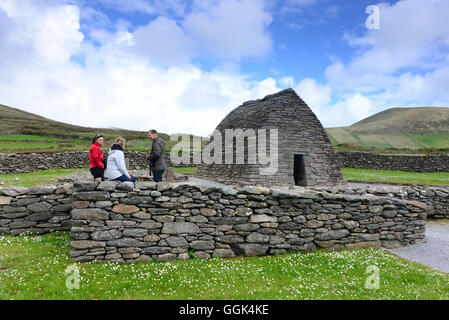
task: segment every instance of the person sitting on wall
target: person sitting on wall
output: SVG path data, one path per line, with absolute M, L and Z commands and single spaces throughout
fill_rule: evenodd
M 105 180 L 104 175 L 105 166 L 104 159 L 104 155 L 101 149 L 100 149 L 104 142 L 104 136 L 98 133 L 93 140 L 89 151 L 90 171 L 94 178 L 95 179 L 99 178 L 103 181 Z
M 152 139 L 152 149 L 150 153 L 145 158 L 149 161 L 149 165 L 150 175 L 153 174 L 154 180 L 156 182 L 162 182 L 162 176 L 166 168 L 165 165 L 165 154 L 166 150 L 165 147 L 165 143 L 163 139 L 159 137 L 156 130 L 153 129 L 148 132 L 148 136 L 151 141 Z
M 116 180 L 124 182 L 128 181 L 134 183 L 138 179 L 132 176 L 126 167 L 125 160 L 124 149 L 126 142 L 125 138 L 119 137 L 115 139 L 115 140 L 108 154 L 107 165 L 107 174 L 109 180 Z

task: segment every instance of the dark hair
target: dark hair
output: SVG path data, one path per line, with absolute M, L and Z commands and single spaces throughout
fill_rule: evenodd
M 97 134 L 93 140 L 92 143 L 93 145 L 96 141 L 96 140 L 100 138 L 101 137 L 105 138 L 104 137 L 104 136 L 100 134 Z
M 157 131 L 155 129 L 152 129 L 148 131 L 153 134 L 157 134 Z

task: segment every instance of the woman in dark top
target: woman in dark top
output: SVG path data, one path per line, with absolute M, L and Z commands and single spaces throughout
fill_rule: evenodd
M 103 182 L 105 180 L 104 175 L 105 166 L 104 163 L 104 157 L 103 153 L 100 148 L 104 142 L 104 136 L 99 134 L 100 135 L 96 135 L 92 142 L 91 149 L 90 147 L 89 153 L 90 167 L 90 171 L 95 179 L 100 177 Z

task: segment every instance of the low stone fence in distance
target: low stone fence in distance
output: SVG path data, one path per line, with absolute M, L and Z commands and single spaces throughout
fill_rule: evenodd
M 381 170 L 393 170 L 417 172 L 449 172 L 449 155 L 430 155 L 426 156 L 398 155 L 386 155 L 364 152 L 338 152 L 337 157 L 341 168 L 342 167 Z
M 8 234 L 17 235 L 27 233 L 40 234 L 58 231 L 70 231 L 72 224 L 71 214 L 72 206 L 72 200 L 71 195 L 74 187 L 70 184 L 55 186 L 45 186 L 28 188 L 20 187 L 0 188 L 0 234 Z
M 400 156 L 402 155 L 388 156 L 365 152 L 336 152 L 340 167 L 410 171 L 419 172 L 449 172 L 449 155 L 441 156 Z M 46 153 L 16 154 L 0 154 L 0 174 L 33 172 L 41 170 L 71 168 L 88 168 L 89 164 L 88 151 L 74 151 L 72 152 Z M 148 154 L 144 152 L 126 151 L 125 154 L 130 163 L 130 169 L 135 170 L 148 168 L 148 164 L 144 157 Z M 166 153 L 166 165 L 172 167 L 183 167 L 196 166 L 193 163 L 194 154 L 189 154 L 190 160 L 186 163 L 180 164 L 176 164 L 171 161 L 170 153 Z
M 211 188 L 188 183 L 173 184 L 161 183 L 141 183 L 136 190 L 130 183 L 98 182 L 88 182 L 76 184 L 73 199 L 71 242 L 73 259 L 80 262 L 97 261 L 165 261 L 177 259 L 220 257 L 249 256 L 276 254 L 300 250 L 314 250 L 318 247 L 329 249 L 372 247 L 395 247 L 414 243 L 424 238 L 426 212 L 421 206 L 398 199 L 368 195 L 348 195 L 309 190 L 282 191 L 258 187 L 230 188 Z
M 36 171 L 54 169 L 83 168 L 89 168 L 90 165 L 88 151 L 71 151 L 73 152 L 46 153 L 0 154 L 0 174 L 23 173 L 35 172 Z M 125 151 L 125 157 L 129 159 L 130 169 L 135 170 L 144 169 L 148 168 L 148 163 L 145 158 L 148 153 L 133 151 Z M 170 159 L 170 153 L 166 153 L 166 165 L 170 167 L 186 167 L 193 166 L 193 164 L 174 164 Z M 107 156 L 107 152 L 103 153 Z

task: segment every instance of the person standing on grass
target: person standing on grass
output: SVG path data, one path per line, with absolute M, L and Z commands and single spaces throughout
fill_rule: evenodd
M 115 139 L 115 140 L 108 154 L 107 167 L 107 174 L 109 180 L 116 180 L 124 182 L 128 181 L 135 183 L 137 179 L 130 174 L 126 167 L 125 160 L 124 149 L 126 142 L 125 138 L 119 137 Z
M 156 182 L 162 182 L 162 176 L 166 168 L 165 165 L 165 143 L 163 139 L 159 137 L 156 130 L 153 129 L 148 132 L 148 136 L 151 141 L 152 139 L 152 148 L 150 153 L 145 158 L 149 161 L 149 165 L 150 175 L 153 174 L 154 180 Z
M 103 146 L 104 140 L 104 136 L 98 133 L 93 140 L 89 152 L 90 167 L 90 171 L 94 178 L 95 179 L 99 178 L 103 181 L 105 180 L 104 175 L 105 166 L 104 159 L 104 155 L 101 149 L 102 144 Z

